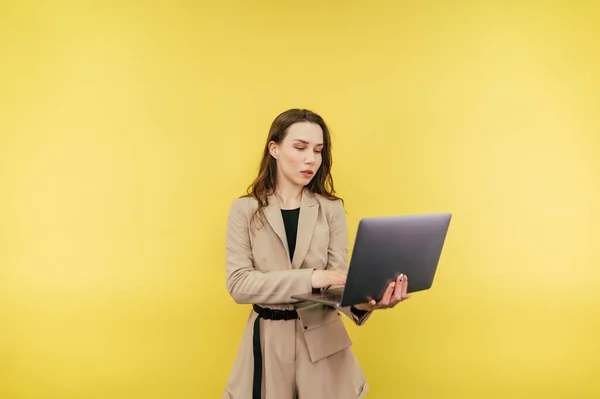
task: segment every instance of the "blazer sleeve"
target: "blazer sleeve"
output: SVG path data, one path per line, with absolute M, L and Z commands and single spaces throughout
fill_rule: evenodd
M 325 269 L 347 269 L 348 255 L 349 248 L 348 243 L 348 230 L 345 210 L 342 202 L 337 200 L 334 212 L 329 223 L 330 241 L 328 249 L 328 263 Z M 356 325 L 360 326 L 364 324 L 371 315 L 373 311 L 361 311 L 349 306 L 338 309 L 352 320 Z
M 230 208 L 225 238 L 226 250 L 226 285 L 228 291 L 236 303 L 243 304 L 279 304 L 297 302 L 291 295 L 311 292 L 312 286 L 312 273 L 314 269 L 300 269 L 262 272 L 254 269 L 249 228 L 250 212 L 245 208 L 240 200 L 235 200 Z

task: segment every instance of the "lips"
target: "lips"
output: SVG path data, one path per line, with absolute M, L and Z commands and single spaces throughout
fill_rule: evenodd
M 312 177 L 314 173 L 310 170 L 305 170 L 301 172 L 305 177 Z

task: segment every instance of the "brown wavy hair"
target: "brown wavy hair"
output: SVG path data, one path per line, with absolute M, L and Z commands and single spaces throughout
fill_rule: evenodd
M 293 124 L 299 122 L 310 122 L 319 125 L 323 132 L 322 164 L 306 187 L 310 192 L 320 194 L 331 200 L 343 200 L 335 194 L 334 184 L 331 172 L 332 165 L 331 140 L 329 128 L 321 116 L 309 110 L 293 108 L 283 112 L 276 117 L 272 123 L 266 140 L 258 175 L 248 188 L 245 197 L 252 197 L 257 200 L 258 206 L 253 215 L 253 219 L 264 217 L 264 209 L 268 204 L 267 197 L 275 192 L 277 175 L 277 167 L 276 160 L 271 156 L 268 146 L 271 141 L 280 144 L 286 136 L 288 128 Z

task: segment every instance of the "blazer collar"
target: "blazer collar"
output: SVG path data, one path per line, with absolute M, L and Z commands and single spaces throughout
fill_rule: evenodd
M 300 268 L 309 248 L 310 243 L 317 220 L 318 215 L 319 203 L 314 194 L 305 188 L 303 189 L 300 207 L 296 244 L 293 258 L 291 264 L 294 269 Z M 269 223 L 281 241 L 286 250 L 289 260 L 289 250 L 285 228 L 278 199 L 273 193 L 267 197 L 268 201 L 268 205 L 265 209 L 265 215 Z

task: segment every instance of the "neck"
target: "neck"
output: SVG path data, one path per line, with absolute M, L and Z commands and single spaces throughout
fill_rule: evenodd
M 281 209 L 294 209 L 300 207 L 302 196 L 303 187 L 299 187 L 294 185 L 287 185 L 283 184 L 276 187 L 275 194 L 278 200 Z

